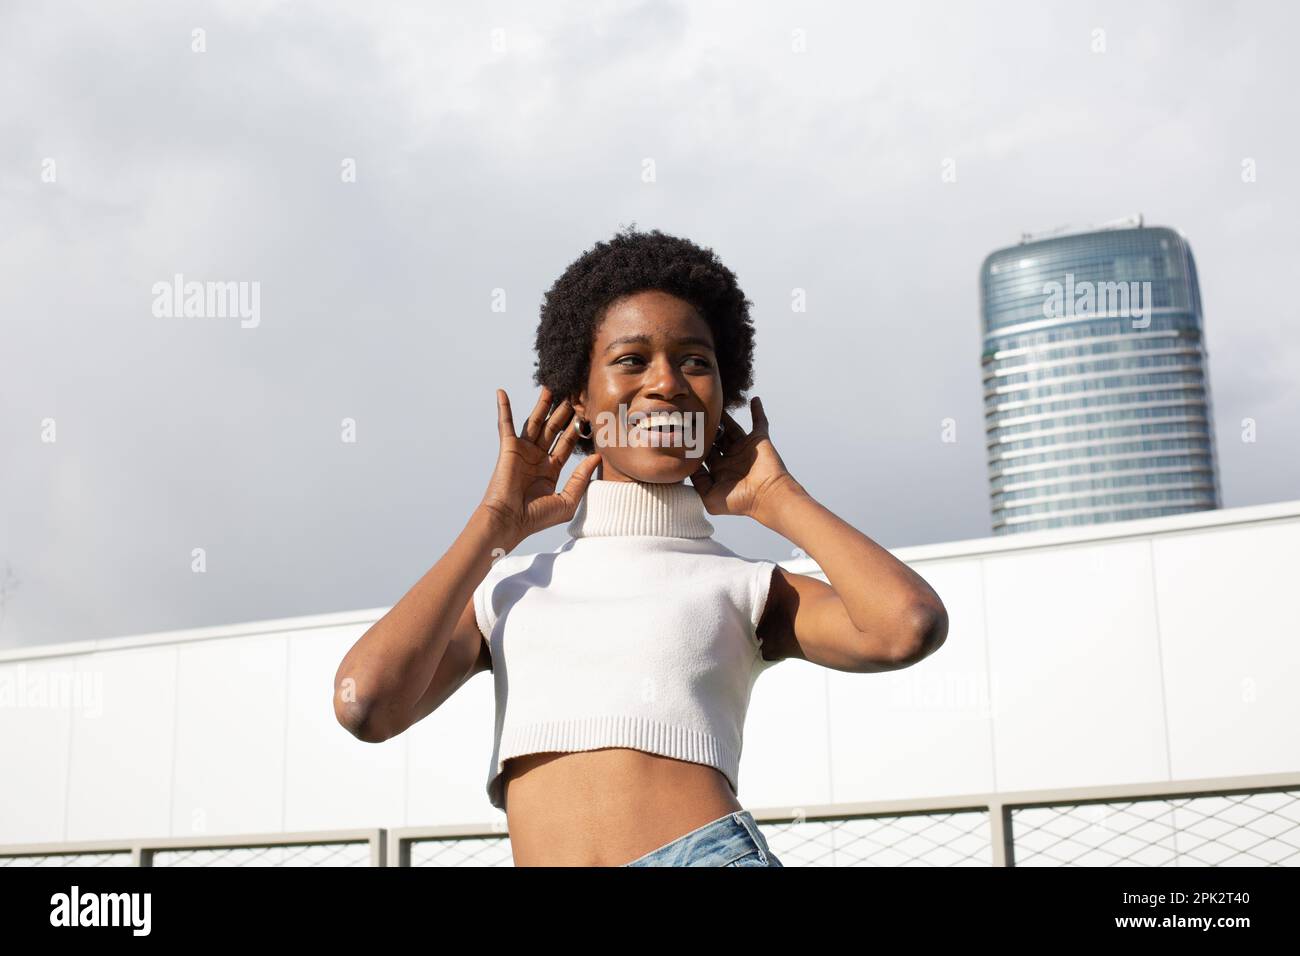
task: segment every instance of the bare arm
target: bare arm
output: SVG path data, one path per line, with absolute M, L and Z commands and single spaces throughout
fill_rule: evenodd
M 339 722 L 361 739 L 381 741 L 404 731 L 413 721 L 416 705 L 430 684 L 451 643 L 457 625 L 477 588 L 491 568 L 495 549 L 513 550 L 517 543 L 495 515 L 482 507 L 475 510 L 464 528 L 450 548 L 398 602 L 363 635 L 342 660 L 335 677 L 335 712 Z
M 724 411 L 724 439 L 691 478 L 712 514 L 746 514 L 801 547 L 821 568 L 830 583 L 778 569 L 774 571 L 768 602 L 758 629 L 765 645 L 774 644 L 775 654 L 767 653 L 766 658 L 797 657 L 835 669 L 857 672 L 897 669 L 918 662 L 942 646 L 948 633 L 947 611 L 936 592 L 915 571 L 814 499 L 786 468 L 774 446 L 760 398 L 751 399 L 753 430 L 748 433 Z
M 471 638 L 472 595 L 491 567 L 495 556 L 509 552 L 534 532 L 571 519 L 601 456 L 594 453 L 576 467 L 563 490 L 555 491 L 559 473 L 577 441 L 576 429 L 568 426 L 573 408 L 566 399 L 553 408 L 550 392 L 544 388 L 520 434 L 516 436 L 508 397 L 503 389 L 497 389 L 499 458 L 484 497 L 451 547 L 385 615 L 365 632 L 343 659 L 335 676 L 333 705 L 337 720 L 357 738 L 374 743 L 395 736 L 439 706 L 482 662 L 481 636 L 474 620 Z
M 875 542 L 821 505 L 794 481 L 778 490 L 774 487 L 766 503 L 771 510 L 760 513 L 759 520 L 803 549 L 825 573 L 830 586 L 814 578 L 776 569 L 772 586 L 773 621 L 763 621 L 771 630 L 781 656 L 796 657 L 837 669 L 858 672 L 890 670 L 916 663 L 939 648 L 947 638 L 947 611 L 937 594 L 922 577 Z
M 463 611 L 449 647 L 438 666 L 428 687 L 417 702 L 410 723 L 421 721 L 439 707 L 473 676 L 481 671 L 492 671 L 492 659 L 489 647 L 477 623 L 474 605 L 471 600 Z

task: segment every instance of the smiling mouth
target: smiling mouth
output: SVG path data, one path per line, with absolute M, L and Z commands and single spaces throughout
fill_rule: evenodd
M 655 411 L 653 412 L 634 413 L 628 416 L 628 436 L 640 436 L 633 444 L 644 447 L 672 448 L 685 446 L 687 433 L 685 416 L 693 413 L 678 411 Z
M 629 424 L 634 429 L 664 433 L 683 430 L 682 413 L 651 412 L 646 414 Z

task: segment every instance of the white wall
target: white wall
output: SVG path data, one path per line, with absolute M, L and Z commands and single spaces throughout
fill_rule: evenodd
M 1293 605 L 1300 555 L 1300 501 L 1065 531 L 1049 531 L 896 550 L 941 594 L 950 614 L 946 646 L 918 666 L 892 673 L 852 675 L 790 660 L 768 670 L 755 685 L 740 776 L 741 800 L 755 808 L 1283 772 L 1300 770 L 1300 628 Z M 383 745 L 360 744 L 335 722 L 332 707 L 333 679 L 342 656 L 384 609 L 361 611 L 0 653 L 0 844 L 500 821 L 484 794 L 493 730 L 492 677 L 480 673 L 430 717 Z M 811 561 L 783 562 L 791 570 L 818 574 Z M 79 696 L 57 698 L 59 683 Z

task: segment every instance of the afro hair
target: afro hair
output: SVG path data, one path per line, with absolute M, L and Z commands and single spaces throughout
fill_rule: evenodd
M 607 241 L 598 242 L 570 265 L 545 295 L 536 336 L 535 385 L 549 387 L 556 401 L 577 398 L 586 387 L 590 369 L 590 356 L 598 329 L 609 306 L 622 297 L 645 290 L 661 290 L 692 304 L 712 330 L 725 409 L 739 407 L 752 384 L 754 331 L 749 312 L 752 303 L 743 294 L 734 275 L 710 249 L 658 231 L 638 232 L 634 222 Z M 579 438 L 574 448 L 589 456 L 595 449 L 591 438 Z

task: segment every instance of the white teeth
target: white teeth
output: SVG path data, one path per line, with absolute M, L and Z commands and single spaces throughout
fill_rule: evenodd
M 651 413 L 637 423 L 636 427 L 648 429 L 669 426 L 680 426 L 680 420 L 673 417 L 670 413 L 657 412 Z

